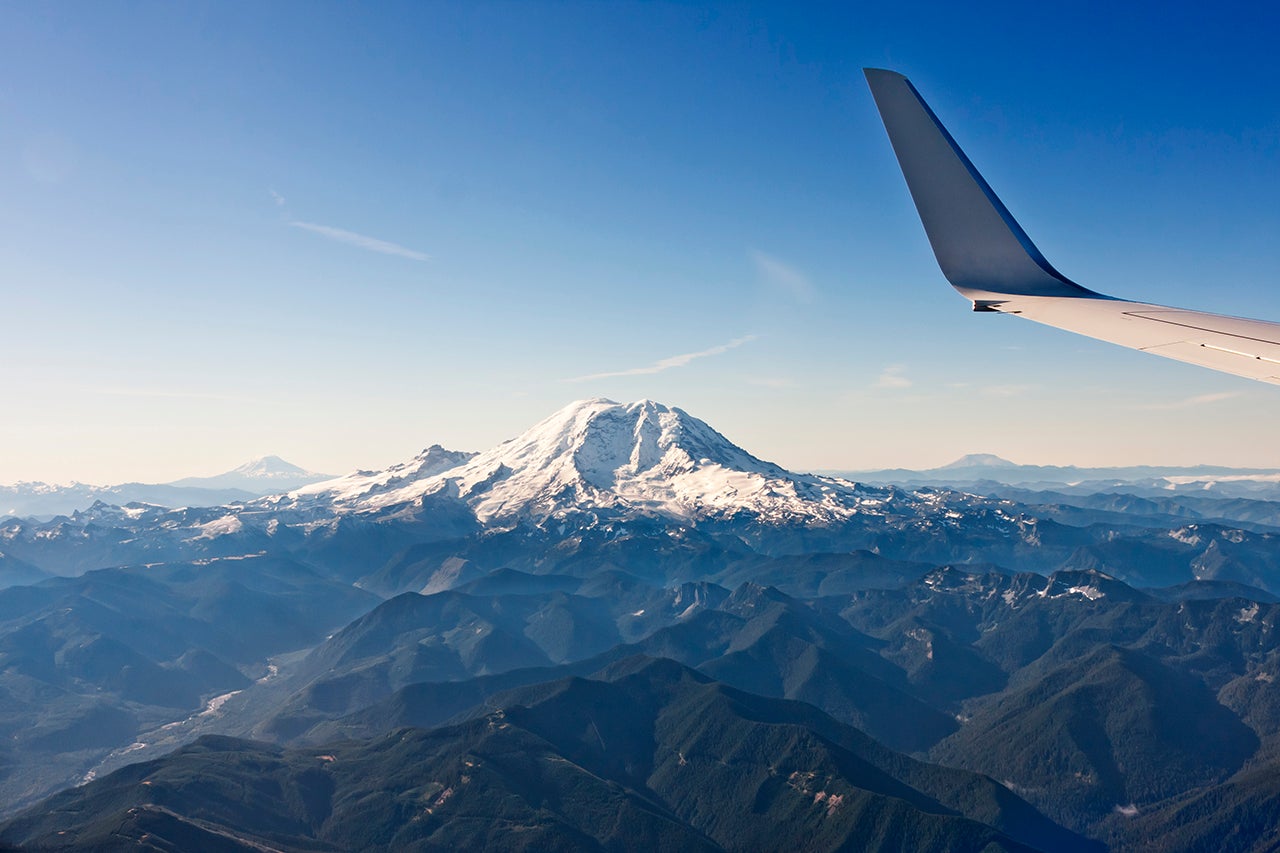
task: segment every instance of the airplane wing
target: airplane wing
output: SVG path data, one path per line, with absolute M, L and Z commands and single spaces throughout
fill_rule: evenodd
M 863 69 L 940 268 L 953 287 L 972 302 L 975 311 L 1012 314 L 1097 339 L 1248 378 L 1280 384 L 1280 323 L 1239 318 L 1118 299 L 1089 290 L 1067 279 L 1045 259 L 908 80 L 896 71 Z

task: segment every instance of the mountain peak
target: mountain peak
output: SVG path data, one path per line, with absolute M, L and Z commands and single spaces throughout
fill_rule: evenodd
M 467 456 L 447 469 L 428 473 L 419 459 L 374 475 L 357 475 L 299 491 L 296 498 L 328 500 L 351 511 L 381 510 L 418 501 L 427 495 L 453 496 L 465 502 L 481 521 L 522 516 L 542 518 L 575 511 L 624 510 L 685 518 L 745 511 L 766 517 L 831 517 L 847 514 L 858 502 L 853 484 L 805 475 L 794 475 L 741 449 L 703 421 L 678 408 L 647 399 L 623 404 L 602 397 L 572 402 L 519 435 L 483 453 Z
M 333 501 L 340 503 L 362 503 L 372 505 L 384 505 L 411 499 L 407 497 L 399 501 L 386 495 L 398 496 L 413 492 L 419 496 L 433 490 L 420 484 L 433 482 L 437 476 L 463 465 L 476 456 L 474 452 L 448 450 L 438 444 L 432 444 L 406 462 L 395 464 L 382 471 L 358 471 L 344 476 L 307 484 L 290 494 L 291 499 Z
M 942 466 L 935 470 L 944 470 L 978 468 L 1017 468 L 1018 464 L 989 453 L 973 453 L 964 456 L 949 464 Z
M 493 472 L 505 469 L 511 473 L 502 478 L 521 488 L 498 490 L 519 501 L 539 495 L 538 500 L 560 494 L 567 488 L 588 504 L 615 503 L 610 497 L 643 496 L 644 502 L 659 497 L 652 492 L 669 488 L 674 479 L 713 469 L 772 477 L 787 476 L 783 469 L 752 456 L 705 423 L 682 410 L 647 399 L 623 405 L 600 397 L 570 404 L 513 439 L 478 457 L 473 463 L 478 471 Z M 467 482 L 460 482 L 465 495 Z
M 647 476 L 669 476 L 709 464 L 736 469 L 767 469 L 774 475 L 782 470 L 759 460 L 742 450 L 702 421 L 677 408 L 645 399 L 625 405 L 598 398 L 572 403 L 504 445 L 508 452 L 501 454 L 509 464 L 534 457 L 547 461 L 559 459 L 593 487 L 608 490 L 621 480 Z
M 415 457 L 415 461 L 422 463 L 418 471 L 423 474 L 434 474 L 447 470 L 463 463 L 476 455 L 474 452 L 449 450 L 437 443 L 426 448 Z
M 267 455 L 250 460 L 226 473 L 258 478 L 271 478 L 308 476 L 312 473 L 300 467 L 286 461 L 276 455 Z
M 329 479 L 332 475 L 308 471 L 277 456 L 267 455 L 255 458 L 229 471 L 210 477 L 189 477 L 169 483 L 170 486 L 227 489 L 234 488 L 261 495 L 276 492 L 284 492 L 307 484 Z

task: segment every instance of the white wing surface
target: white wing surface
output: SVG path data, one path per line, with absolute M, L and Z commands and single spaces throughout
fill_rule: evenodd
M 1109 342 L 1244 377 L 1280 384 L 1280 324 L 1116 299 L 1082 287 L 1063 276 L 1041 254 L 904 75 L 885 70 L 865 68 L 864 72 L 941 270 L 956 290 L 972 301 L 975 311 L 1015 314 L 1034 321 Z

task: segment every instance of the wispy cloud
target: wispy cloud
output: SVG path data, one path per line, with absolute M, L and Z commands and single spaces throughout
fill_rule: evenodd
M 906 365 L 891 365 L 884 369 L 873 385 L 874 388 L 883 389 L 904 389 L 912 386 L 912 380 L 905 376 Z
M 709 348 L 701 351 L 677 355 L 662 359 L 647 366 L 618 371 L 604 372 L 566 379 L 565 382 L 577 382 L 616 377 L 653 374 L 675 368 L 683 367 L 698 359 L 722 354 L 757 339 L 758 335 L 749 335 L 732 340 L 725 344 Z
M 760 277 L 771 285 L 790 295 L 798 301 L 806 303 L 812 301 L 816 289 L 807 277 L 798 270 L 775 257 L 757 250 L 750 250 L 749 255 Z
M 159 388 L 101 387 L 85 388 L 89 392 L 105 396 L 143 398 L 174 399 L 188 399 L 245 402 L 254 399 L 241 395 L 174 390 Z
M 1237 391 L 1233 392 L 1217 392 L 1198 395 L 1171 402 L 1147 404 L 1134 407 L 1140 410 L 1162 411 L 1191 408 L 1215 403 L 1240 396 L 1243 392 Z
M 273 200 L 278 207 L 285 207 L 287 203 L 285 198 L 283 196 L 273 189 L 269 188 L 268 191 Z
M 301 221 L 290 221 L 290 226 L 310 231 L 330 239 L 379 253 L 403 257 L 419 261 L 425 261 L 429 258 L 427 254 L 384 240 L 329 226 Z
M 776 377 L 756 376 L 747 378 L 748 384 L 773 389 L 780 389 L 796 387 L 797 384 L 795 380 L 784 377 Z
M 1035 389 L 1038 386 L 1030 384 L 1008 384 L 1004 385 L 985 385 L 980 388 L 981 395 L 988 397 L 1007 398 L 1021 396 Z

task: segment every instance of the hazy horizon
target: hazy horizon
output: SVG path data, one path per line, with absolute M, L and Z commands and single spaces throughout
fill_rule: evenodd
M 1117 465 L 1094 465 L 1070 462 L 1043 462 L 1012 459 L 1000 453 L 977 449 L 935 464 L 923 465 L 890 465 L 856 468 L 833 466 L 794 467 L 766 457 L 760 457 L 797 472 L 834 473 L 871 473 L 895 470 L 924 471 L 949 467 L 973 457 L 995 457 L 1002 462 L 1021 467 L 1054 467 L 1090 469 L 1096 468 L 1151 467 L 1157 468 L 1228 467 L 1243 469 L 1264 468 L 1268 466 L 1222 466 L 1212 461 L 1184 463 L 1134 462 Z M 343 470 L 326 470 L 300 463 L 286 454 L 270 452 L 257 454 L 225 469 L 211 470 L 192 470 L 164 480 L 147 480 L 138 476 L 112 481 L 93 481 L 74 477 L 60 481 L 2 481 L 0 486 L 10 486 L 22 482 L 43 482 L 53 485 L 63 485 L 77 482 L 83 485 L 110 486 L 128 483 L 170 483 L 188 479 L 213 478 L 265 460 L 277 459 L 310 473 L 320 473 L 340 477 L 358 470 L 379 470 L 387 465 L 360 465 Z M 485 447 L 463 447 L 445 446 L 446 450 L 457 451 L 482 452 L 517 435 L 513 434 Z M 388 465 L 405 461 L 406 457 L 388 461 Z M 424 449 L 440 442 L 427 442 L 420 449 Z M 743 447 L 750 453 L 751 447 Z

